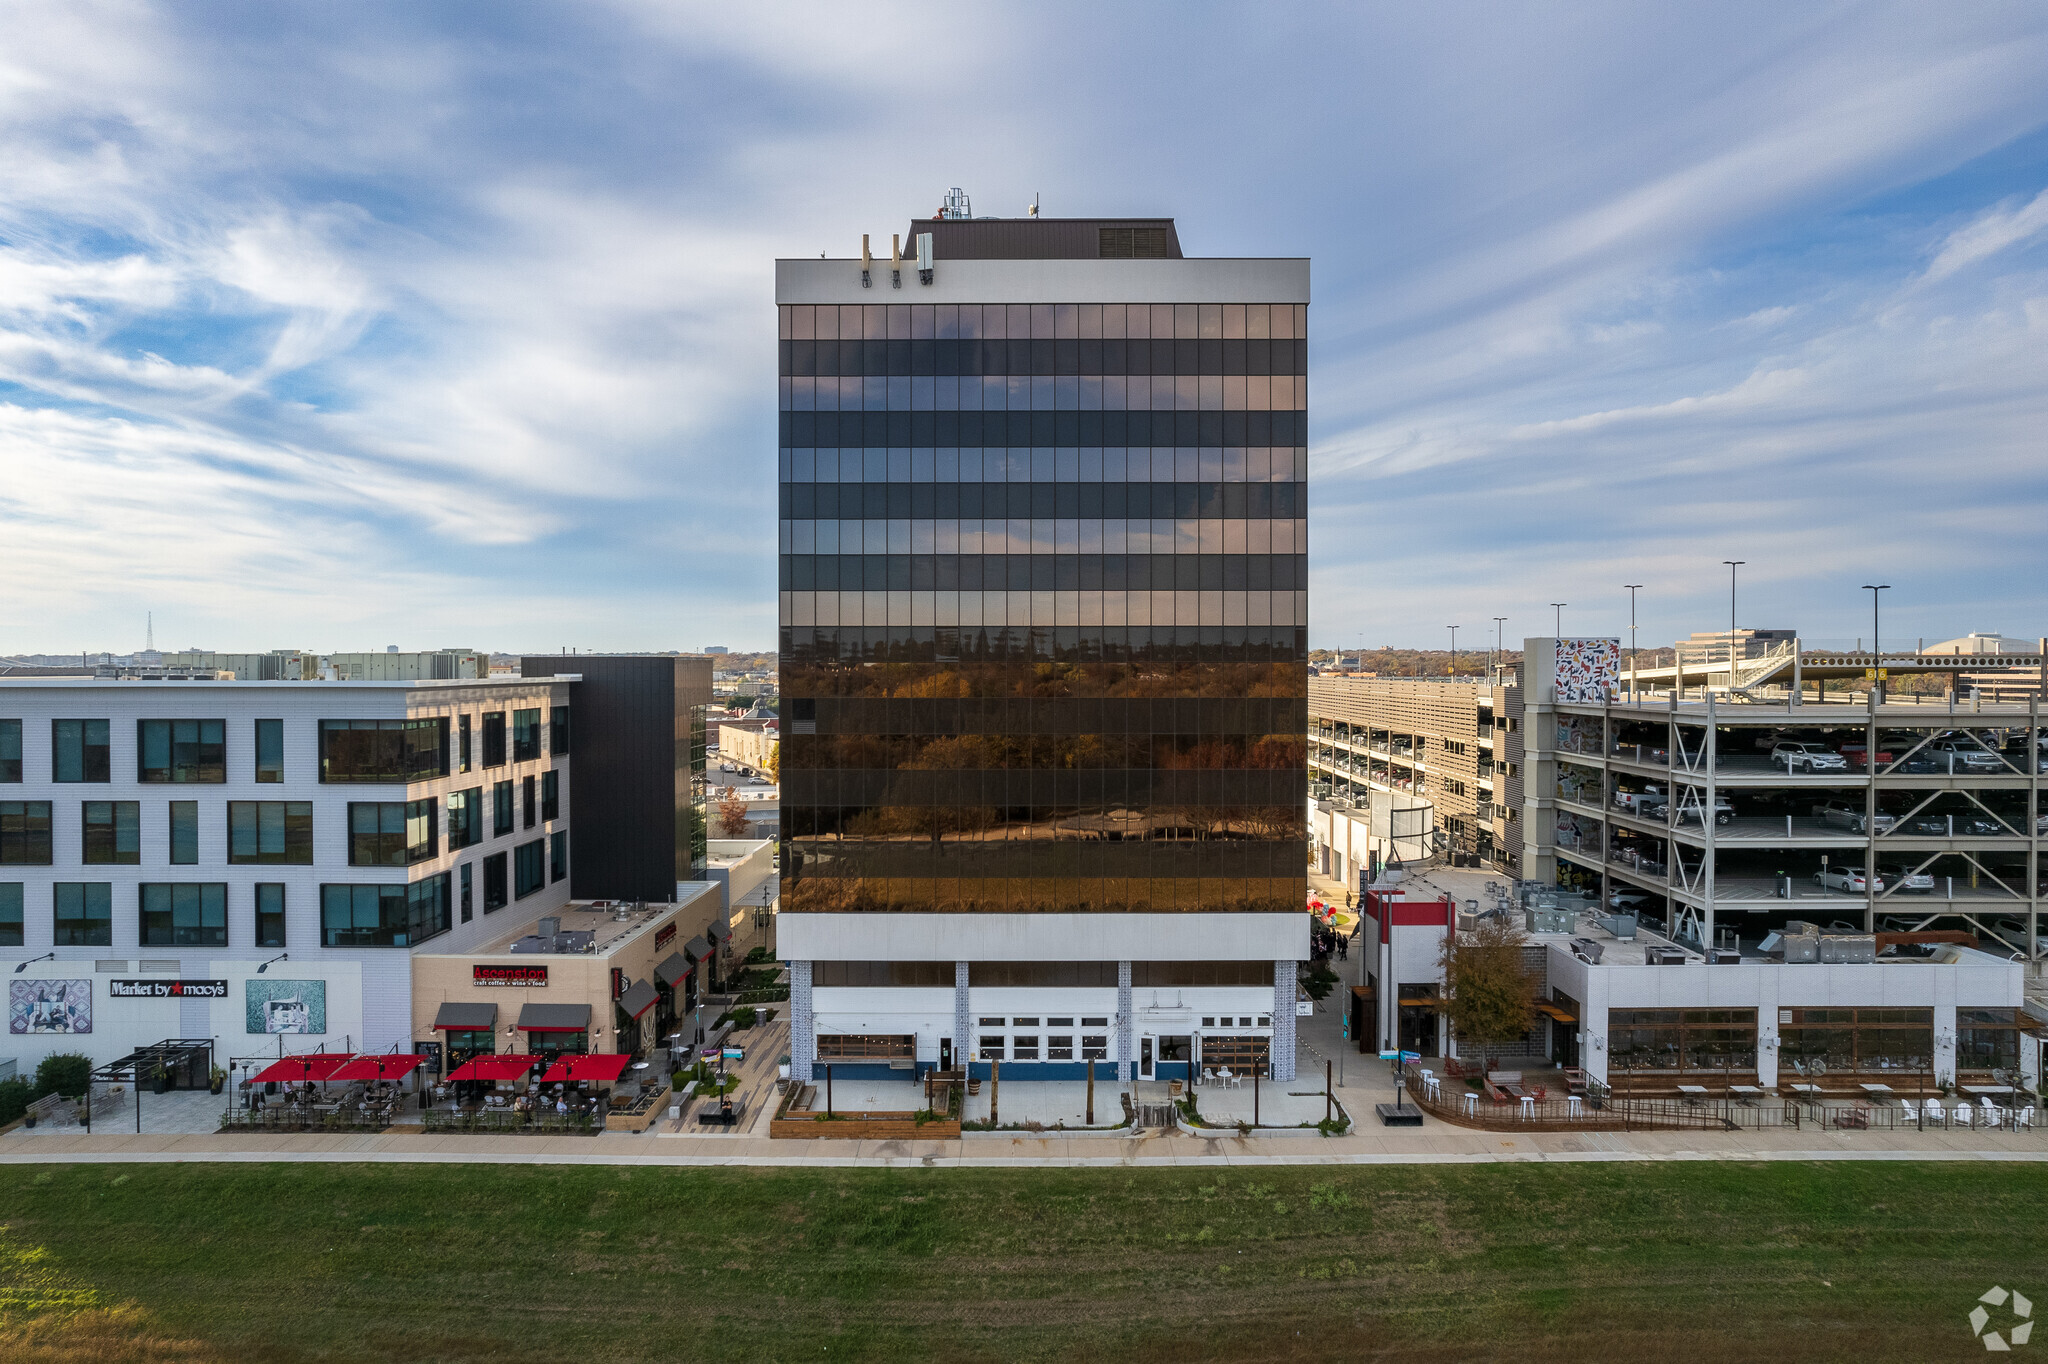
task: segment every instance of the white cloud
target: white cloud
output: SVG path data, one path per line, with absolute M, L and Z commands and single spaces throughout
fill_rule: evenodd
M 2048 230 L 2048 188 L 2025 204 L 2014 207 L 2002 207 L 1982 215 L 1968 225 L 1950 234 L 1925 273 L 1924 279 L 1929 282 L 1939 281 L 1958 271 Z

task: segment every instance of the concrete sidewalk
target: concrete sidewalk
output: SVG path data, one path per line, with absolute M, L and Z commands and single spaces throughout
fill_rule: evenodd
M 1432 1123 L 1420 1129 L 1377 1130 L 1335 1138 L 1162 1135 L 1041 1138 L 1027 1135 L 979 1134 L 934 1141 L 774 1141 L 752 1136 L 677 1136 L 660 1139 L 619 1133 L 590 1138 L 465 1137 L 394 1134 L 345 1136 L 37 1135 L 13 1138 L 0 1147 L 0 1165 L 54 1162 L 262 1162 L 271 1161 L 942 1168 L 1260 1165 L 1346 1165 L 1699 1160 L 1901 1160 L 2048 1161 L 2048 1142 L 2039 1137 L 1980 1132 L 1780 1132 L 1544 1133 L 1483 1132 Z

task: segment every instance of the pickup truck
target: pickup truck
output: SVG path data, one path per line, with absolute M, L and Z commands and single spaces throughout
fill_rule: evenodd
M 1842 800 L 1826 800 L 1812 806 L 1813 815 L 1827 825 L 1846 829 L 1859 834 L 1866 832 L 1867 824 L 1866 812 L 1861 804 Z M 1898 823 L 1895 816 L 1879 812 L 1871 822 L 1879 833 L 1891 830 Z
M 2008 770 L 2006 760 L 1998 753 L 1988 750 L 1967 735 L 1939 739 L 1930 744 L 1927 751 L 1948 771 L 1958 770 L 1998 772 Z
M 1651 785 L 1638 792 L 1616 791 L 1613 801 L 1615 808 L 1638 818 L 1650 820 L 1664 820 L 1668 797 L 1660 787 Z
M 1866 742 L 1862 740 L 1853 740 L 1840 745 L 1838 752 L 1852 768 L 1862 768 L 1866 766 Z M 1895 753 L 1887 742 L 1881 739 L 1879 743 L 1876 759 L 1881 766 L 1888 766 L 1894 761 Z
M 1774 765 L 1783 767 L 1788 773 L 1809 773 L 1831 771 L 1847 771 L 1850 765 L 1844 757 L 1820 744 L 1804 742 L 1785 742 L 1777 745 L 1771 751 L 1771 760 Z

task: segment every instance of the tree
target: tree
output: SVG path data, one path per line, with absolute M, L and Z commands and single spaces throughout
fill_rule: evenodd
M 749 833 L 748 805 L 736 788 L 728 787 L 717 804 L 717 819 L 720 837 L 728 839 L 744 839 Z
M 1451 932 L 1445 940 L 1440 959 L 1444 973 L 1446 996 L 1441 1007 L 1462 1049 L 1478 1049 L 1483 1073 L 1490 1053 L 1523 1038 L 1533 1025 L 1537 981 L 1524 965 L 1522 951 L 1526 940 L 1521 928 L 1506 918 L 1485 918 L 1469 933 Z
M 771 781 L 779 783 L 780 777 L 780 755 L 781 749 L 779 741 L 768 744 L 768 751 L 765 769 Z

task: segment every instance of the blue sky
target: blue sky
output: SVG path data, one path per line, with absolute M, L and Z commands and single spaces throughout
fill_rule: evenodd
M 2026 5 L 1926 6 L 653 6 L 9 5 L 0 77 L 0 652 L 138 648 L 151 610 L 160 647 L 766 648 L 774 635 L 772 259 L 853 251 L 964 185 L 981 213 L 1174 214 L 1190 254 L 1311 255 L 1313 643 L 1479 643 L 1503 615 L 1511 638 L 1547 630 L 1557 600 L 1569 633 L 1616 633 L 1638 581 L 1645 644 L 1726 622 L 1726 559 L 1743 559 L 1741 621 L 1843 640 L 1868 630 L 1867 581 L 1889 582 L 1885 636 L 2046 633 L 2048 449 L 2048 10 Z

